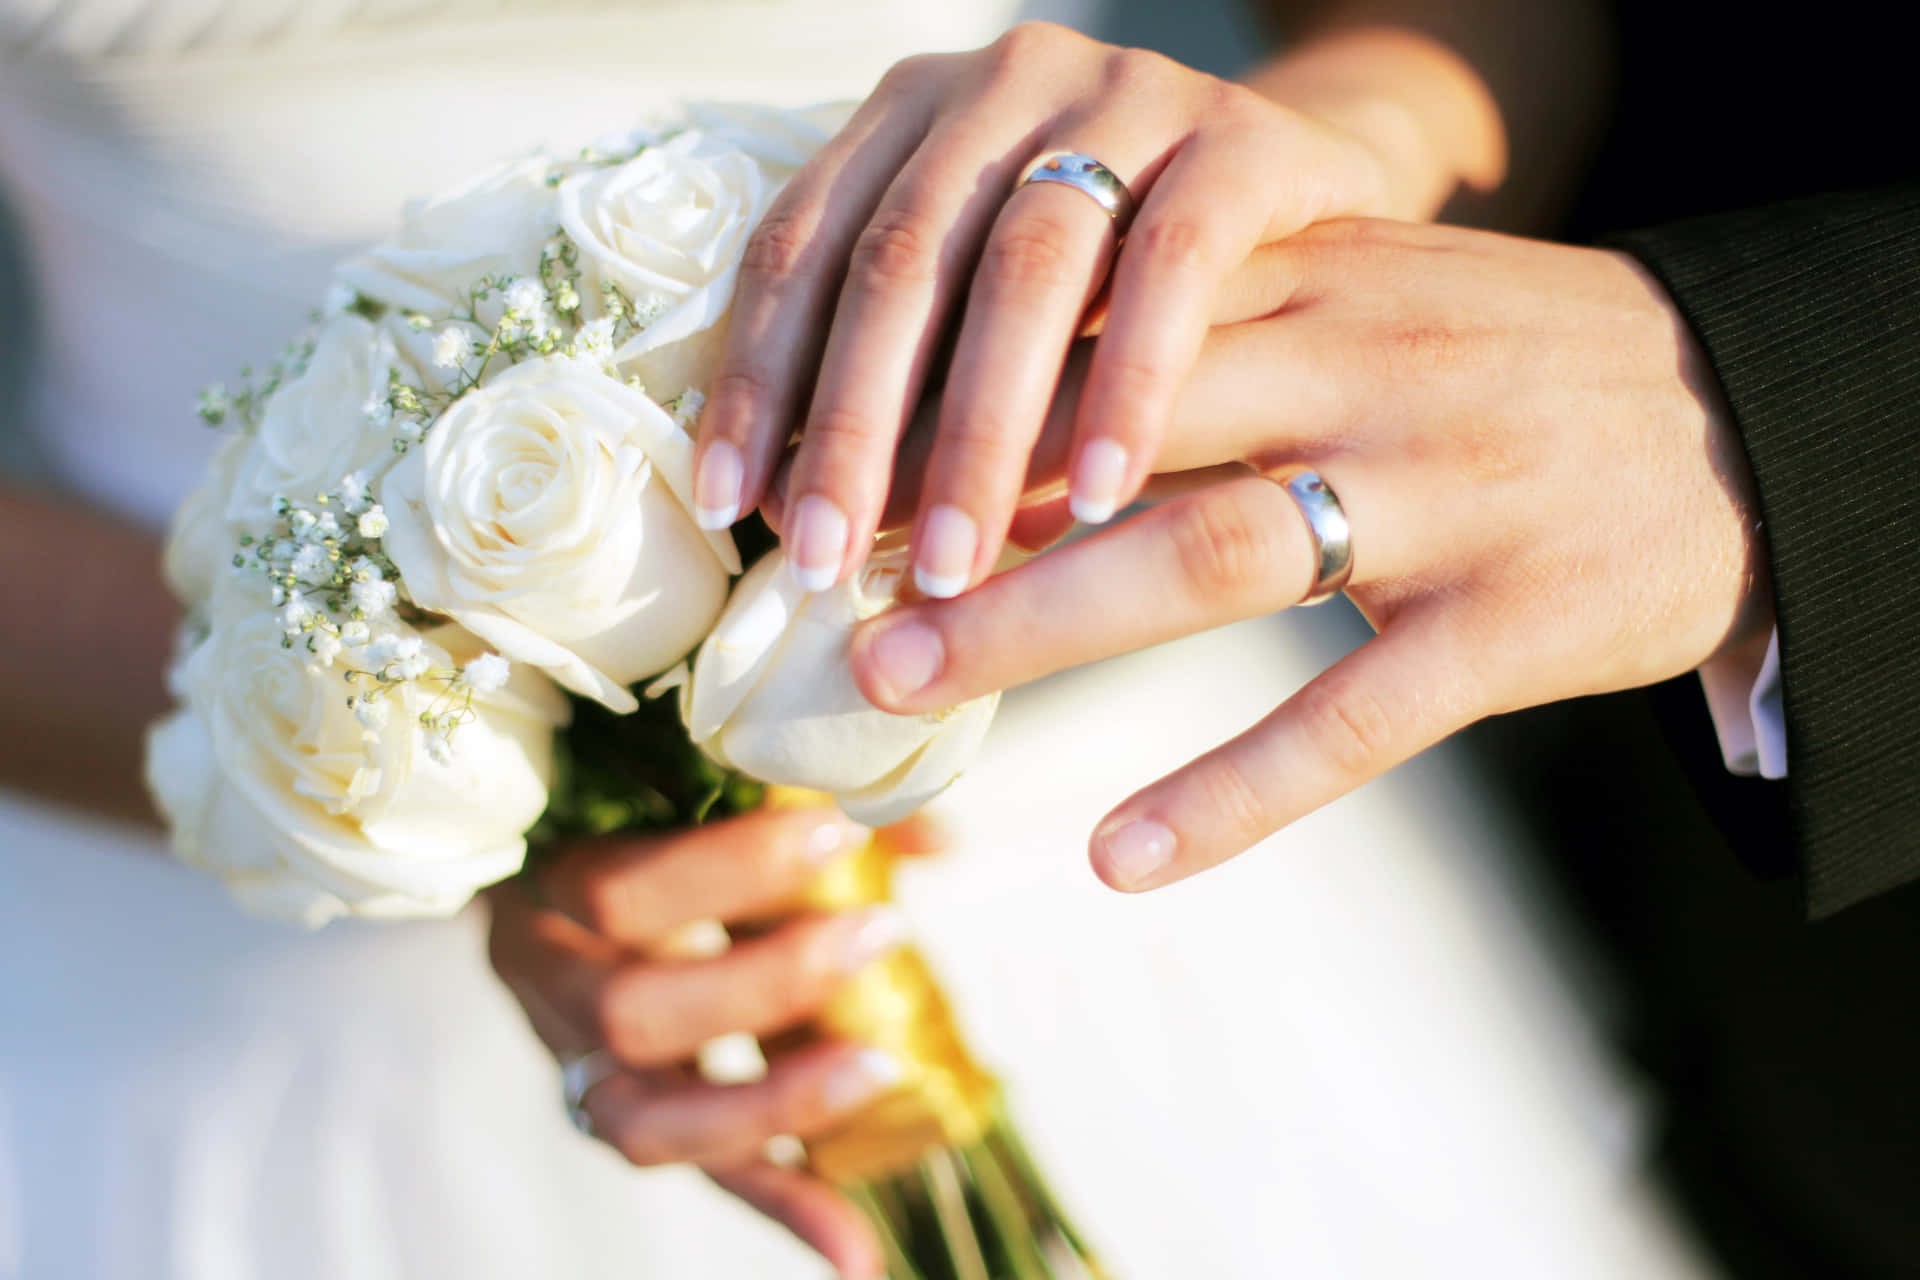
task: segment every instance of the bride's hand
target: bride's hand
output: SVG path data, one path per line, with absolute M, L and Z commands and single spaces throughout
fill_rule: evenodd
M 956 311 L 964 306 L 915 539 L 919 584 L 929 595 L 954 595 L 994 564 L 1066 352 L 1112 265 L 1104 330 L 1092 360 L 1074 444 L 1074 499 L 1086 518 L 1101 518 L 1129 502 L 1148 473 L 1163 422 L 1200 345 L 1218 282 L 1257 245 L 1326 218 L 1384 210 L 1388 181 L 1379 153 L 1355 134 L 1149 52 L 1106 46 L 1059 27 L 1027 23 L 980 52 L 912 58 L 896 66 L 842 132 L 789 182 L 752 237 L 741 270 L 725 352 L 701 421 L 696 496 L 703 523 L 723 527 L 762 500 L 784 444 L 804 416 L 805 430 L 791 478 L 786 546 L 807 585 L 825 587 L 858 564 L 880 517 L 898 439 Z M 1084 193 L 1054 183 L 1014 184 L 1033 157 L 1061 149 L 1093 155 L 1128 185 L 1139 207 L 1120 248 L 1109 215 Z
M 1319 226 L 1258 252 L 1221 295 L 1236 322 L 1215 329 L 1175 410 L 1161 464 L 1173 470 L 1234 461 L 1315 469 L 1335 491 L 1352 525 L 1352 598 L 1380 633 L 1242 735 L 1126 800 L 1096 828 L 1091 855 L 1100 875 L 1118 889 L 1152 889 L 1216 864 L 1480 717 L 1555 700 L 1651 683 L 1723 658 L 1757 661 L 1769 633 L 1765 557 L 1747 463 L 1710 371 L 1665 291 L 1629 256 L 1441 227 L 1359 222 Z M 1241 465 L 1236 474 L 994 578 L 959 599 L 905 607 L 867 623 L 854 640 L 855 676 L 871 701 L 894 712 L 926 712 L 1073 665 L 1296 604 L 1310 592 L 1316 555 L 1301 510 L 1283 487 Z M 1059 473 L 1067 412 L 1060 410 L 1034 459 L 1036 482 Z
M 492 892 L 491 960 L 550 1049 L 563 1059 L 604 1047 L 622 1069 L 589 1090 L 584 1101 L 595 1134 L 637 1165 L 696 1162 L 720 1185 L 783 1224 L 828 1258 L 845 1277 L 877 1277 L 885 1270 L 877 1243 L 862 1214 L 833 1188 L 805 1171 L 766 1160 L 765 1144 L 776 1135 L 810 1136 L 861 1106 L 898 1079 L 891 1058 L 856 1044 L 823 1042 L 775 1056 L 762 1080 L 717 1085 L 700 1080 L 691 1060 L 704 1042 L 729 1033 L 773 1034 L 808 1019 L 847 976 L 906 939 L 890 908 L 774 920 L 825 862 L 866 836 L 831 809 L 760 812 L 669 835 L 588 841 L 542 864 L 533 885 L 510 881 Z M 688 948 L 690 925 L 716 920 L 739 926 L 743 940 L 719 955 Z

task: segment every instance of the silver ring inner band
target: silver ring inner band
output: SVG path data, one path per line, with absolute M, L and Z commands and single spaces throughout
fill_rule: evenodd
M 1306 521 L 1315 544 L 1316 577 L 1301 605 L 1316 605 L 1340 593 L 1348 583 L 1352 572 L 1352 549 L 1350 524 L 1336 494 L 1319 473 L 1301 467 L 1272 477 L 1294 500 Z
M 1088 155 L 1067 151 L 1051 151 L 1036 157 L 1023 172 L 1016 188 L 1040 181 L 1064 184 L 1087 195 L 1108 214 L 1119 234 L 1124 234 L 1133 214 L 1134 202 L 1125 184 L 1108 168 Z

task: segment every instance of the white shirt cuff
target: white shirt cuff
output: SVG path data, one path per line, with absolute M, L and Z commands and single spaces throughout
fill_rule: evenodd
M 1776 779 L 1787 776 L 1787 748 L 1780 672 L 1778 627 L 1772 629 L 1763 658 L 1755 665 L 1751 654 L 1733 655 L 1702 666 L 1699 673 L 1727 769 L 1734 773 Z

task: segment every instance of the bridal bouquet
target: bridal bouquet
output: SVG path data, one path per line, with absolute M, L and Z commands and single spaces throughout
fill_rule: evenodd
M 762 784 L 830 792 L 857 820 L 890 823 L 941 790 L 974 756 L 995 708 L 988 698 L 932 716 L 889 716 L 863 701 L 846 666 L 851 627 L 892 604 L 905 550 L 882 544 L 864 574 L 826 593 L 803 593 L 774 550 L 746 569 L 733 536 L 702 531 L 691 516 L 693 422 L 714 368 L 746 239 L 780 185 L 828 136 L 843 114 L 695 106 L 669 128 L 611 137 L 574 156 L 531 155 L 408 210 L 394 238 L 341 264 L 315 327 L 261 372 L 204 393 L 199 413 L 224 436 L 204 483 L 177 514 L 164 568 L 187 613 L 173 683 L 179 707 L 150 733 L 148 777 L 182 859 L 221 878 L 245 907 L 315 926 L 337 916 L 443 916 L 522 867 L 532 841 L 676 824 L 785 799 Z M 905 952 L 856 977 L 817 1029 L 877 1042 L 910 1064 L 907 1083 L 810 1149 L 816 1165 L 863 1196 L 891 1249 L 897 1276 L 1018 1277 L 1084 1274 L 1090 1267 L 999 1113 L 993 1082 L 971 1062 L 919 957 Z M 888 893 L 889 854 L 878 842 L 827 870 L 801 907 L 872 902 Z

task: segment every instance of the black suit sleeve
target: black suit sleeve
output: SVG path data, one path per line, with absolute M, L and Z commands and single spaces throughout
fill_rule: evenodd
M 1889 188 L 1830 196 L 1699 219 L 1611 238 L 1645 262 L 1669 290 L 1718 376 L 1753 467 L 1770 557 L 1780 637 L 1788 743 L 1790 819 L 1810 914 L 1821 917 L 1920 876 L 1920 181 Z

